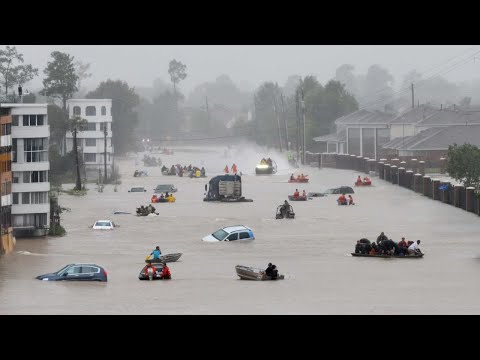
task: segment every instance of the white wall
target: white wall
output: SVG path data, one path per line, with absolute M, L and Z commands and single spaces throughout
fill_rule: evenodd
M 409 136 L 414 136 L 415 134 L 415 126 L 412 124 L 404 124 L 406 125 L 400 124 L 392 124 L 390 128 L 390 138 L 392 139 L 404 137 Z

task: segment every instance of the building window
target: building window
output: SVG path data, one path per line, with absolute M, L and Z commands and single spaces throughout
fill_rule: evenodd
M 34 214 L 14 215 L 13 218 L 13 227 L 28 227 L 26 226 L 35 227 L 42 227 L 47 225 L 47 216 L 46 212 L 41 214 Z
M 87 162 L 92 163 L 96 163 L 96 153 L 84 153 L 84 162 L 87 163 Z
M 41 126 L 46 125 L 45 116 L 43 115 L 23 115 L 23 126 Z
M 0 134 L 1 136 L 6 135 L 11 135 L 11 124 L 9 123 L 7 124 L 1 124 L 0 130 Z
M 107 115 L 106 112 L 106 108 L 107 107 L 103 106 L 101 108 L 101 114 L 102 116 L 106 116 Z
M 12 126 L 18 126 L 19 124 L 19 115 L 12 115 Z
M 13 176 L 12 174 L 13 179 L 13 183 L 19 183 L 19 181 L 20 173 L 18 172 L 13 172 Z
M 375 130 L 377 129 L 371 128 L 363 128 L 362 131 L 362 154 L 360 154 L 364 157 L 367 157 L 371 159 L 375 159 Z
M 87 125 L 85 131 L 96 131 L 96 124 L 95 122 L 89 123 L 91 122 L 87 123 Z
M 73 109 L 73 115 L 78 116 L 82 115 L 81 114 L 81 108 L 78 106 L 74 106 Z
M 11 160 L 0 161 L 0 172 L 10 172 L 11 170 Z
M 96 140 L 95 138 L 91 139 L 92 138 L 86 138 L 85 141 L 85 146 L 96 146 Z
M 348 144 L 348 153 L 351 155 L 355 155 L 359 156 L 360 154 L 360 130 L 362 129 L 356 128 L 348 128 L 348 140 L 347 138 Z
M 1 184 L 1 192 L 0 190 L 1 196 L 12 194 L 11 193 L 11 182 L 6 182 Z
M 43 162 L 48 161 L 48 138 L 36 138 L 30 139 L 26 138 L 24 141 L 24 156 L 25 162 Z
M 15 138 L 13 139 L 12 140 L 12 162 L 16 163 L 17 161 L 17 139 Z
M 24 174 L 23 182 L 26 183 L 32 183 L 47 182 L 48 180 L 48 171 L 25 171 Z
M 30 180 L 30 173 L 32 172 L 28 171 L 24 171 L 26 172 L 23 172 L 23 183 L 28 183 L 32 182 Z
M 43 204 L 48 202 L 48 196 L 47 192 L 31 192 L 31 204 Z
M 86 116 L 96 116 L 96 110 L 95 106 L 87 106 L 86 109 Z
M 28 192 L 23 192 L 22 195 L 22 204 L 29 204 L 30 202 L 30 193 Z
M 107 122 L 103 122 L 101 123 L 100 124 L 100 130 L 103 131 L 104 131 L 105 126 L 108 132 L 109 128 L 109 127 Z
M 19 197 L 18 194 L 20 193 L 14 193 L 13 192 L 12 197 L 13 204 L 18 204 Z

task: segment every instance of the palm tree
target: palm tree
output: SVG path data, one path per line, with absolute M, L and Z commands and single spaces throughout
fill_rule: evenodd
M 77 116 L 69 120 L 69 127 L 71 132 L 73 136 L 73 149 L 75 157 L 76 177 L 76 184 L 74 190 L 81 190 L 82 187 L 81 184 L 80 170 L 78 152 L 77 139 L 77 135 L 78 131 L 82 131 L 85 127 L 87 123 L 87 120 Z

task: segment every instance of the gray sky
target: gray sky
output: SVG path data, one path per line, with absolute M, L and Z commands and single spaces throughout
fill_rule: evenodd
M 153 79 L 158 77 L 169 82 L 168 69 L 168 62 L 174 58 L 186 64 L 188 77 L 180 86 L 186 95 L 195 85 L 208 81 L 212 81 L 221 74 L 228 74 L 236 84 L 245 90 L 255 88 L 263 81 L 272 80 L 283 85 L 289 75 L 315 75 L 323 83 L 332 78 L 337 67 L 346 63 L 354 65 L 356 74 L 364 74 L 370 65 L 379 64 L 385 67 L 394 75 L 397 86 L 401 81 L 403 75 L 412 69 L 422 72 L 434 68 L 431 75 L 444 68 L 438 67 L 454 57 L 450 63 L 454 64 L 476 51 L 480 51 L 480 45 L 304 45 L 140 45 L 16 45 L 17 49 L 24 54 L 25 61 L 39 68 L 41 76 L 33 80 L 26 88 L 40 88 L 43 75 L 43 70 L 50 59 L 50 53 L 56 50 L 69 53 L 79 61 L 91 63 L 92 77 L 84 82 L 85 87 L 94 88 L 100 82 L 109 78 L 125 80 L 132 86 L 151 86 Z M 462 81 L 480 77 L 480 52 L 477 58 L 459 66 L 444 76 L 451 81 Z

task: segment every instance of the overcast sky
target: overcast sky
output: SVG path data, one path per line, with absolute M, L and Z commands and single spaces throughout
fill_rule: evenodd
M 158 77 L 169 82 L 168 69 L 168 62 L 174 58 L 186 64 L 188 77 L 180 86 L 184 93 L 188 93 L 194 86 L 207 81 L 212 81 L 221 74 L 227 74 L 244 90 L 251 90 L 264 81 L 273 80 L 283 85 L 289 75 L 315 75 L 323 83 L 332 78 L 337 67 L 346 63 L 354 65 L 356 74 L 364 74 L 370 65 L 379 64 L 387 68 L 394 76 L 398 86 L 403 75 L 412 69 L 422 72 L 434 68 L 427 76 L 443 69 L 440 65 L 447 63 L 453 65 L 472 54 L 480 51 L 480 46 L 468 45 L 338 45 L 165 45 L 16 45 L 17 49 L 24 54 L 25 63 L 30 63 L 40 69 L 40 76 L 24 87 L 39 88 L 43 77 L 43 70 L 50 59 L 50 53 L 56 50 L 69 53 L 77 60 L 91 64 L 92 77 L 84 82 L 85 87 L 94 88 L 100 82 L 109 78 L 125 80 L 132 86 L 151 86 L 152 80 Z M 477 57 L 457 67 L 444 76 L 451 81 L 462 81 L 480 77 L 480 52 Z

